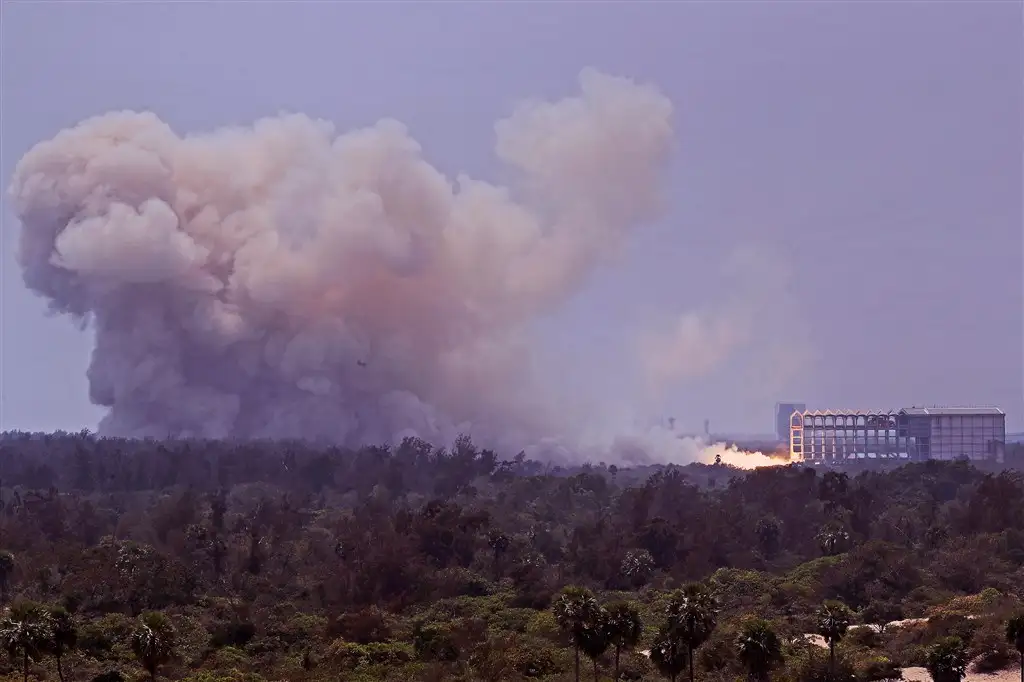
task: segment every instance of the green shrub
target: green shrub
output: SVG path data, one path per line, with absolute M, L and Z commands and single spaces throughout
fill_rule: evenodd
M 183 679 L 183 682 L 265 682 L 265 678 L 256 673 L 240 671 L 236 669 L 222 670 L 219 669 L 215 671 L 204 670 L 193 674 Z
M 878 632 L 872 627 L 855 625 L 849 628 L 844 643 L 848 646 L 854 648 L 859 648 L 872 649 L 880 646 L 882 639 Z
M 290 647 L 299 644 L 307 645 L 324 639 L 327 628 L 328 620 L 320 616 L 299 613 L 291 617 L 283 624 L 275 629 L 275 634 Z
M 902 679 L 902 670 L 896 663 L 886 656 L 873 656 L 857 662 L 854 666 L 854 672 L 858 680 L 862 682 L 879 682 Z
M 343 614 L 332 622 L 327 629 L 327 636 L 331 638 L 338 638 L 362 644 L 389 640 L 392 636 L 393 618 L 385 612 L 375 607 L 371 607 L 357 612 Z
M 438 572 L 433 581 L 434 590 L 437 595 L 444 598 L 459 597 L 482 597 L 490 594 L 492 587 L 491 583 L 484 577 L 474 572 L 464 568 L 449 568 Z
M 475 648 L 470 658 L 470 663 L 480 676 L 485 679 L 502 680 L 513 678 L 518 675 L 530 678 L 538 678 L 562 672 L 567 667 L 561 659 L 561 652 L 534 640 L 526 639 L 514 634 L 493 636 Z
M 947 637 L 956 637 L 966 642 L 971 640 L 979 625 L 977 621 L 959 613 L 944 613 L 928 618 L 927 630 L 931 639 L 935 640 Z
M 368 665 L 394 665 L 409 662 L 415 657 L 415 651 L 411 645 L 399 642 L 376 642 L 365 644 L 336 640 L 329 645 L 325 655 L 327 659 L 349 668 L 357 668 Z
M 228 646 L 217 650 L 207 659 L 206 665 L 214 669 L 231 669 L 248 670 L 252 664 L 252 659 L 242 650 L 238 648 Z
M 714 630 L 706 643 L 698 650 L 696 658 L 701 670 L 711 672 L 727 672 L 740 673 L 741 671 L 736 653 L 736 640 L 738 633 L 734 628 L 723 624 Z
M 494 629 L 519 633 L 525 633 L 528 626 L 536 614 L 535 610 L 523 608 L 508 608 L 496 613 L 490 621 L 490 627 Z
M 78 637 L 78 647 L 81 652 L 99 661 L 129 661 L 135 659 L 127 644 L 135 626 L 134 621 L 126 616 L 114 613 L 103 616 L 97 620 L 85 623 L 80 629 Z
M 855 679 L 855 671 L 849 659 L 841 653 L 836 657 L 835 676 L 831 673 L 828 652 L 817 647 L 809 646 L 798 652 L 789 662 L 787 666 L 787 677 L 794 682 L 837 682 L 841 681 L 850 682 Z
M 219 621 L 213 626 L 210 638 L 210 647 L 214 648 L 229 647 L 244 647 L 253 639 L 256 633 L 255 625 L 248 620 Z
M 544 639 L 553 643 L 557 643 L 561 641 L 562 635 L 555 620 L 553 613 L 549 610 L 532 612 L 534 613 L 526 625 L 525 630 L 527 635 Z
M 974 660 L 973 667 L 974 671 L 981 673 L 991 673 L 1010 667 L 1017 657 L 1016 652 L 1012 650 L 1006 639 L 1004 627 L 1000 621 L 990 620 L 980 625 L 976 631 L 970 643 L 969 652 L 970 658 Z
M 417 656 L 423 660 L 448 662 L 455 661 L 459 656 L 460 652 L 453 635 L 451 625 L 430 623 L 431 624 L 415 623 L 413 630 L 413 646 Z

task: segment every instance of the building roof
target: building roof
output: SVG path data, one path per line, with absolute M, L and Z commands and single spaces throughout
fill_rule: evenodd
M 838 409 L 827 409 L 825 410 L 811 410 L 797 411 L 796 413 L 805 416 L 888 416 L 897 414 L 897 412 L 892 410 L 864 410 L 850 409 L 846 410 Z
M 900 410 L 901 413 L 912 416 L 944 416 L 967 415 L 995 415 L 1004 416 L 1005 414 L 1002 410 L 996 407 L 913 407 Z

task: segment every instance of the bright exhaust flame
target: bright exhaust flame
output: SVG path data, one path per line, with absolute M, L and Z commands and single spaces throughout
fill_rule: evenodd
M 747 470 L 765 467 L 778 466 L 786 466 L 792 462 L 789 453 L 783 450 L 772 451 L 768 452 L 742 450 L 735 446 L 720 443 L 707 446 L 702 452 L 700 462 L 706 464 L 721 464 Z

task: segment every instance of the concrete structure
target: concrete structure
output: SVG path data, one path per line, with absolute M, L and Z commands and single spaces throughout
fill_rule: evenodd
M 913 407 L 892 411 L 864 411 L 850 410 L 796 411 L 790 417 L 789 441 L 791 458 L 810 463 L 824 463 L 855 459 L 951 460 L 963 457 L 973 460 L 990 459 L 1002 461 L 1006 442 L 1005 413 L 996 407 Z
M 789 443 L 790 439 L 790 418 L 794 412 L 802 412 L 806 411 L 806 405 L 803 403 L 791 402 L 777 402 L 775 409 L 775 416 L 776 434 L 779 442 L 783 444 Z

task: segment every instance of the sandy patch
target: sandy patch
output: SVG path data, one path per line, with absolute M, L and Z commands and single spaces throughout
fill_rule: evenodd
M 1020 678 L 1020 666 L 1015 666 L 1012 668 L 994 673 L 978 673 L 970 672 L 964 677 L 965 682 L 1019 682 Z M 903 669 L 903 679 L 907 682 L 931 682 L 931 678 L 926 669 L 919 667 L 909 667 Z
M 808 633 L 803 636 L 804 640 L 812 645 L 823 648 L 828 648 L 828 644 L 824 637 L 818 634 Z

